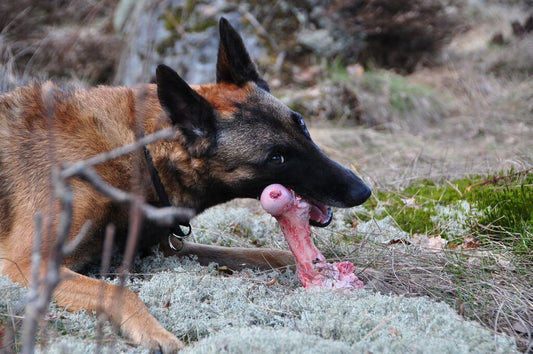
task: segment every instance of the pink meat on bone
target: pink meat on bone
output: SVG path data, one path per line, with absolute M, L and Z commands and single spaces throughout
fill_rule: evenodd
M 349 289 L 361 288 L 363 284 L 353 273 L 355 266 L 350 262 L 328 263 L 325 258 L 315 246 L 311 238 L 309 221 L 312 205 L 289 189 L 279 184 L 272 184 L 265 188 L 260 198 L 262 206 L 267 212 L 276 218 L 292 252 L 295 256 L 298 276 L 304 287 L 323 287 Z

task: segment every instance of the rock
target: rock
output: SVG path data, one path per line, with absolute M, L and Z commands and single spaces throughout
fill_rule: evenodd
M 299 43 L 312 50 L 313 53 L 319 56 L 328 57 L 332 57 L 338 54 L 343 49 L 341 43 L 333 38 L 329 30 L 325 29 L 304 29 L 298 33 L 297 40 Z
M 125 46 L 120 59 L 114 80 L 114 84 L 132 85 L 152 81 L 155 74 L 155 69 L 158 64 L 165 63 L 174 69 L 188 82 L 192 84 L 200 84 L 215 81 L 215 69 L 218 47 L 218 21 L 221 16 L 225 16 L 242 35 L 246 46 L 251 56 L 255 60 L 265 55 L 265 49 L 259 43 L 259 36 L 253 32 L 253 27 L 245 21 L 237 6 L 222 0 L 216 1 L 208 5 L 200 1 L 166 0 L 158 2 L 136 2 L 122 25 L 122 13 L 128 8 L 129 0 L 121 0 L 117 8 L 121 13 L 115 16 L 115 26 L 123 28 L 122 32 L 124 37 Z
M 136 0 L 121 0 L 117 6 L 114 13 L 113 20 L 113 25 L 116 32 L 119 33 L 124 29 L 125 24 L 127 20 L 131 14 L 136 4 Z

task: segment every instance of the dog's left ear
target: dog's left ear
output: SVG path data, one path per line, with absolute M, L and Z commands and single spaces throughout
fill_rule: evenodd
M 269 91 L 268 83 L 258 74 L 256 66 L 250 58 L 241 36 L 237 32 L 226 19 L 222 17 L 219 22 L 220 42 L 218 51 L 217 66 L 217 74 L 216 72 L 217 83 L 230 83 L 242 86 L 248 82 L 252 81 L 265 90 Z
M 202 153 L 207 147 L 207 143 L 214 139 L 215 135 L 215 118 L 214 109 L 209 102 L 194 90 L 172 69 L 165 65 L 158 65 L 156 72 L 157 93 L 161 105 L 164 110 L 169 116 L 172 122 L 183 134 L 186 139 L 186 147 L 192 155 L 196 156 Z

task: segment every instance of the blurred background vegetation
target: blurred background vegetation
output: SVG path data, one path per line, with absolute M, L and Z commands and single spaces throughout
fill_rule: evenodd
M 179 0 L 140 1 L 126 0 L 52 0 L 48 1 L 20 0 L 0 3 L 0 89 L 4 91 L 35 78 L 87 85 L 102 84 L 133 85 L 153 80 L 156 65 L 163 62 L 175 68 L 189 83 L 213 82 L 218 37 L 217 22 L 220 16 L 226 16 L 242 34 L 253 57 L 277 94 L 290 105 L 315 122 L 332 121 L 381 129 L 408 128 L 414 131 L 457 113 L 458 104 L 453 96 L 462 96 L 461 88 L 435 89 L 436 80 L 445 80 L 442 68 L 464 68 L 464 82 L 469 80 L 473 69 L 477 74 L 495 76 L 505 80 L 530 78 L 533 71 L 532 0 L 408 0 L 404 1 L 366 0 L 233 1 Z M 427 72 L 431 68 L 442 69 L 432 82 L 405 80 L 405 75 Z M 500 89 L 479 83 L 469 95 L 485 90 Z M 457 46 L 457 37 L 476 36 L 465 40 Z

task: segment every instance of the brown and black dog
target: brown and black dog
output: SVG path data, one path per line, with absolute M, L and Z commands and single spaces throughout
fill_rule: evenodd
M 50 177 L 54 164 L 79 161 L 136 141 L 138 126 L 147 135 L 171 126 L 175 132 L 172 138 L 158 141 L 147 146 L 148 159 L 135 159 L 131 153 L 101 164 L 94 168 L 104 181 L 117 188 L 142 195 L 147 202 L 155 206 L 163 205 L 150 169 L 152 164 L 171 205 L 192 209 L 196 214 L 212 206 L 239 197 L 257 198 L 265 187 L 273 183 L 283 184 L 311 202 L 327 215 L 314 223 L 324 227 L 331 218 L 328 206 L 351 207 L 362 203 L 370 196 L 370 189 L 353 173 L 326 157 L 312 141 L 302 117 L 270 94 L 268 85 L 258 73 L 238 33 L 225 19 L 220 19 L 220 40 L 216 70 L 216 84 L 189 86 L 169 67 L 161 65 L 157 68 L 156 83 L 137 88 L 109 87 L 64 91 L 49 82 L 23 87 L 0 97 L 0 273 L 26 286 L 31 272 L 31 253 L 35 229 L 34 215 L 40 211 L 52 225 L 58 224 L 59 204 L 53 202 L 53 186 Z M 73 211 L 69 240 L 73 239 L 87 219 L 92 221 L 89 232 L 64 262 L 61 272 L 62 279 L 54 293 L 54 298 L 58 304 L 72 310 L 101 308 L 113 322 L 119 324 L 121 331 L 135 342 L 149 348 L 172 352 L 182 347 L 182 343 L 160 325 L 134 293 L 77 273 L 85 264 L 101 255 L 106 225 L 115 224 L 118 235 L 127 233 L 129 208 L 104 196 L 79 178 L 69 181 L 74 192 Z M 213 261 L 235 267 L 250 266 L 275 267 L 294 263 L 289 251 L 246 248 L 228 248 L 185 243 L 179 252 L 168 248 L 168 229 L 145 222 L 137 248 L 142 249 L 161 243 L 171 255 L 196 254 L 203 263 Z M 41 251 L 44 261 L 49 255 L 54 241 L 44 236 Z M 142 183 L 132 183 L 135 172 Z M 119 295 L 121 306 L 112 306 Z

